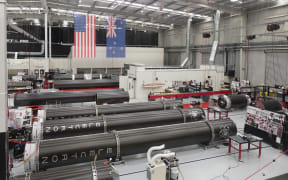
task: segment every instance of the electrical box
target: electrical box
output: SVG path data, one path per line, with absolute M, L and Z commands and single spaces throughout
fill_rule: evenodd
M 158 163 L 154 163 L 156 164 L 152 166 L 150 165 L 151 164 L 147 165 L 147 179 L 150 180 L 166 180 L 166 164 L 163 162 L 156 162 Z
M 279 147 L 280 148 L 281 146 L 286 147 L 288 141 L 286 136 L 287 132 L 287 114 L 280 112 L 273 112 L 261 109 L 256 107 L 248 106 L 247 109 L 247 114 L 245 126 L 244 131 L 246 133 L 252 134 L 259 137 L 263 138 L 264 140 L 265 141 L 275 147 Z

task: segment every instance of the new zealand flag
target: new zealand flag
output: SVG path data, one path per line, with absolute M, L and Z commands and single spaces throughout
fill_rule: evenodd
M 126 54 L 125 50 L 126 36 L 126 20 L 124 19 L 114 17 L 110 16 L 107 20 L 107 25 L 106 44 L 106 57 L 109 58 L 124 58 Z

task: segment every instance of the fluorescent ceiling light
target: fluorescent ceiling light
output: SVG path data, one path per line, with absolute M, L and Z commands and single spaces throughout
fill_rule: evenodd
M 69 22 L 65 20 L 63 22 L 63 27 L 67 27 L 69 24 Z
M 39 19 L 35 18 L 34 20 L 33 18 L 33 22 L 36 24 L 40 24 L 40 23 Z
M 242 1 L 240 0 L 229 0 L 232 2 L 238 3 L 242 4 Z
M 135 21 L 134 21 L 130 19 L 126 19 L 126 21 L 127 23 L 138 24 L 138 25 L 141 24 L 148 26 L 153 26 L 165 28 L 171 28 L 171 26 L 170 25 L 155 23 L 140 21 L 139 20 Z M 57 9 L 51 8 L 52 12 L 58 13 L 69 14 L 72 16 L 75 14 L 82 14 L 86 15 L 87 13 L 73 11 L 69 10 Z M 103 20 L 106 21 L 107 17 L 108 16 L 96 15 L 94 16 L 98 17 Z M 89 14 L 92 15 L 94 14 Z
M 45 10 L 42 8 L 37 8 L 19 7 L 7 7 L 7 9 L 9 12 L 10 13 L 14 13 L 18 14 L 20 10 L 21 12 L 25 11 L 25 13 L 34 13 L 37 11 L 37 14 L 41 11 Z M 138 24 L 136 25 L 142 24 L 146 26 L 156 27 L 158 29 L 159 27 L 164 28 L 171 28 L 171 25 L 156 23 L 147 22 L 141 21 L 134 21 L 130 19 L 126 19 L 126 22 L 132 24 Z M 82 14 L 86 15 L 87 13 L 77 11 L 61 9 L 51 8 L 51 11 L 56 14 L 59 15 L 64 15 L 72 17 L 75 15 L 73 14 Z M 101 20 L 106 22 L 107 16 L 93 14 Z M 28 19 L 33 21 L 35 25 L 40 25 L 40 23 L 39 19 Z M 69 24 L 67 23 L 71 21 L 63 21 L 63 25 L 65 26 Z M 94 15 L 92 14 L 88 13 L 91 15 Z
M 171 9 L 163 8 L 160 12 L 160 7 L 154 5 L 154 6 L 137 3 L 134 3 L 121 0 L 93 0 L 96 1 L 109 4 L 114 2 L 119 4 L 119 6 L 128 6 L 134 8 L 142 8 L 153 11 L 159 11 L 159 13 L 168 13 L 178 15 L 186 16 L 190 17 L 194 17 L 194 16 L 201 19 L 205 19 L 210 16 L 208 16 L 199 14 L 189 13 L 188 13 L 184 11 L 175 10 Z M 239 0 L 235 0 L 237 1 Z M 109 8 L 108 6 L 107 8 Z

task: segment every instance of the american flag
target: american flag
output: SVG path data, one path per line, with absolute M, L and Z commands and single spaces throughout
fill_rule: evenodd
M 75 14 L 74 17 L 74 57 L 79 58 L 95 58 L 96 56 L 96 33 L 95 29 L 96 23 L 96 17 L 95 15 L 91 15 Z

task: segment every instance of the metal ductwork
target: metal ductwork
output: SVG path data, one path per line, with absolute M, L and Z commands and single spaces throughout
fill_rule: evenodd
M 214 40 L 212 46 L 211 52 L 209 60 L 209 64 L 214 64 L 215 59 L 216 55 L 219 42 L 219 34 L 220 18 L 221 13 L 218 9 L 214 17 Z
M 189 62 L 190 54 L 190 35 L 191 27 L 192 17 L 190 17 L 189 19 L 188 17 L 187 23 L 186 42 L 186 57 L 181 65 L 181 68 L 184 68 L 187 64 Z
M 98 160 L 109 159 L 111 158 L 117 160 L 124 156 L 148 152 L 149 147 L 165 144 L 167 148 L 172 148 L 196 144 L 208 143 L 222 139 L 237 134 L 237 129 L 235 123 L 230 119 L 222 119 L 215 121 L 203 121 L 162 126 L 137 129 L 119 131 L 115 131 L 104 133 L 70 137 L 56 139 L 42 140 L 37 143 L 27 143 L 25 149 L 25 168 L 26 172 L 45 170 L 51 168 L 79 163 L 92 161 L 96 156 Z
M 16 31 L 34 40 L 39 43 L 41 43 L 41 51 L 39 52 L 6 52 L 9 54 L 13 54 L 17 53 L 19 55 L 27 55 L 27 54 L 35 56 L 43 55 L 45 49 L 44 45 L 44 41 L 40 40 L 31 34 L 27 32 L 23 29 L 19 27 L 18 26 L 13 24 L 10 22 L 9 21 L 9 26 Z
M 122 114 L 110 115 L 104 115 L 100 116 L 69 119 L 64 119 L 52 120 L 48 121 L 40 120 L 38 122 L 34 122 L 33 127 L 32 135 L 33 141 L 37 141 L 39 139 L 50 139 L 67 137 L 72 136 L 76 136 L 90 134 L 103 133 L 108 132 L 114 130 L 122 130 L 133 129 L 156 126 L 175 124 L 193 122 L 198 121 L 205 120 L 205 112 L 200 108 L 194 108 L 192 109 L 180 109 L 161 111 L 153 111 Z

